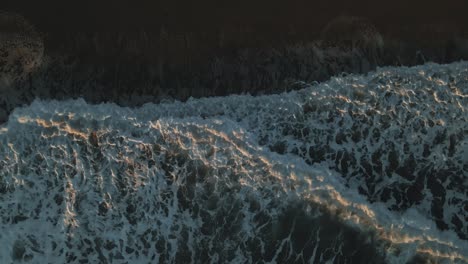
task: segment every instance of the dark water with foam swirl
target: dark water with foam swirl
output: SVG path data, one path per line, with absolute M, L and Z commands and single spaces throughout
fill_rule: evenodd
M 461 62 L 447 65 L 429 64 L 412 68 L 398 67 L 381 68 L 367 75 L 351 75 L 284 94 L 263 96 L 232 96 L 190 100 L 184 103 L 150 104 L 131 109 L 110 104 L 90 105 L 81 100 L 67 101 L 35 101 L 32 105 L 16 109 L 0 129 L 0 262 L 61 263 L 65 262 L 138 263 L 392 263 L 420 262 L 463 263 L 468 261 L 467 223 L 468 123 L 468 63 Z

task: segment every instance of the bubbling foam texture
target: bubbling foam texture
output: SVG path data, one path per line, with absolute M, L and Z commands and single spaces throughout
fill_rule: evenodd
M 31 106 L 15 110 L 7 124 L 0 129 L 0 210 L 2 217 L 0 227 L 0 263 L 28 260 L 35 262 L 162 262 L 239 263 L 264 261 L 282 263 L 325 262 L 343 262 L 402 263 L 421 260 L 451 263 L 468 261 L 468 244 L 463 238 L 467 224 L 450 221 L 454 216 L 464 219 L 463 202 L 467 200 L 463 178 L 466 172 L 467 141 L 459 131 L 467 131 L 466 114 L 468 75 L 466 62 L 450 65 L 429 65 L 413 68 L 384 68 L 366 76 L 349 76 L 286 94 L 254 97 L 236 96 L 192 100 L 160 105 L 148 104 L 136 109 L 119 107 L 113 104 L 89 105 L 82 100 L 58 102 L 35 101 Z M 423 176 L 420 200 L 410 202 L 412 193 L 405 186 L 418 186 Z M 444 179 L 443 168 L 455 172 Z M 391 189 L 389 199 L 384 194 L 385 188 Z M 428 145 L 429 156 L 424 155 L 426 141 Z M 448 230 L 440 231 L 443 222 Z M 437 136 L 445 130 L 446 136 Z

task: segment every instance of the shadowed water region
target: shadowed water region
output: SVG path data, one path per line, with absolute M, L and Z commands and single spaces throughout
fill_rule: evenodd
M 237 6 L 218 8 L 207 3 L 191 7 L 200 15 L 195 19 L 177 6 L 160 3 L 129 6 L 120 1 L 111 5 L 83 3 L 66 7 L 59 3 L 21 6 L 19 2 L 6 7 L 0 15 L 0 73 L 0 121 L 4 122 L 15 107 L 31 103 L 35 98 L 58 99 L 83 98 L 90 103 L 113 102 L 123 106 L 137 106 L 145 103 L 234 94 L 271 94 L 303 88 L 298 82 L 322 82 L 341 74 L 366 73 L 382 66 L 410 66 L 429 62 L 446 63 L 468 58 L 468 41 L 465 17 L 457 15 L 461 7 L 459 3 L 441 6 L 429 2 L 419 10 L 417 18 L 407 15 L 412 5 L 393 3 L 385 9 L 376 9 L 369 3 L 339 4 L 333 9 L 331 3 L 313 8 L 306 3 L 285 5 L 269 3 L 282 9 L 279 13 L 261 5 L 242 3 Z M 452 11 L 450 19 L 436 12 L 445 9 Z M 242 6 L 251 11 L 239 11 Z M 88 12 L 79 12 L 87 8 Z M 304 12 L 310 15 L 300 16 Z

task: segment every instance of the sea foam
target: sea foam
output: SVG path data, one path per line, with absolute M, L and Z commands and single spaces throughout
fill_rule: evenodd
M 402 263 L 422 259 L 446 263 L 468 263 L 467 220 L 468 122 L 468 63 L 462 62 L 448 65 L 429 64 L 412 68 L 400 67 L 381 68 L 367 75 L 351 75 L 283 94 L 259 96 L 237 95 L 144 106 L 132 109 L 110 104 L 90 105 L 82 100 L 54 101 L 36 101 L 29 106 L 16 109 L 0 129 L 0 262 L 9 263 L 27 260 L 34 263 L 81 262 L 145 263 L 150 262 L 238 263 L 267 262 L 275 263 L 342 262 Z

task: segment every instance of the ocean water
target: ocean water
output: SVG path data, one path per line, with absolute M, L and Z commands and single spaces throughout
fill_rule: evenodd
M 447 65 L 428 64 L 416 67 L 385 67 L 365 75 L 351 75 L 333 78 L 328 82 L 312 85 L 302 83 L 303 89 L 283 94 L 258 96 L 236 95 L 159 104 L 147 104 L 138 108 L 126 108 L 111 104 L 90 105 L 83 100 L 53 101 L 34 101 L 31 105 L 15 109 L 0 131 L 0 263 L 372 263 L 468 263 L 468 62 L 460 62 Z

